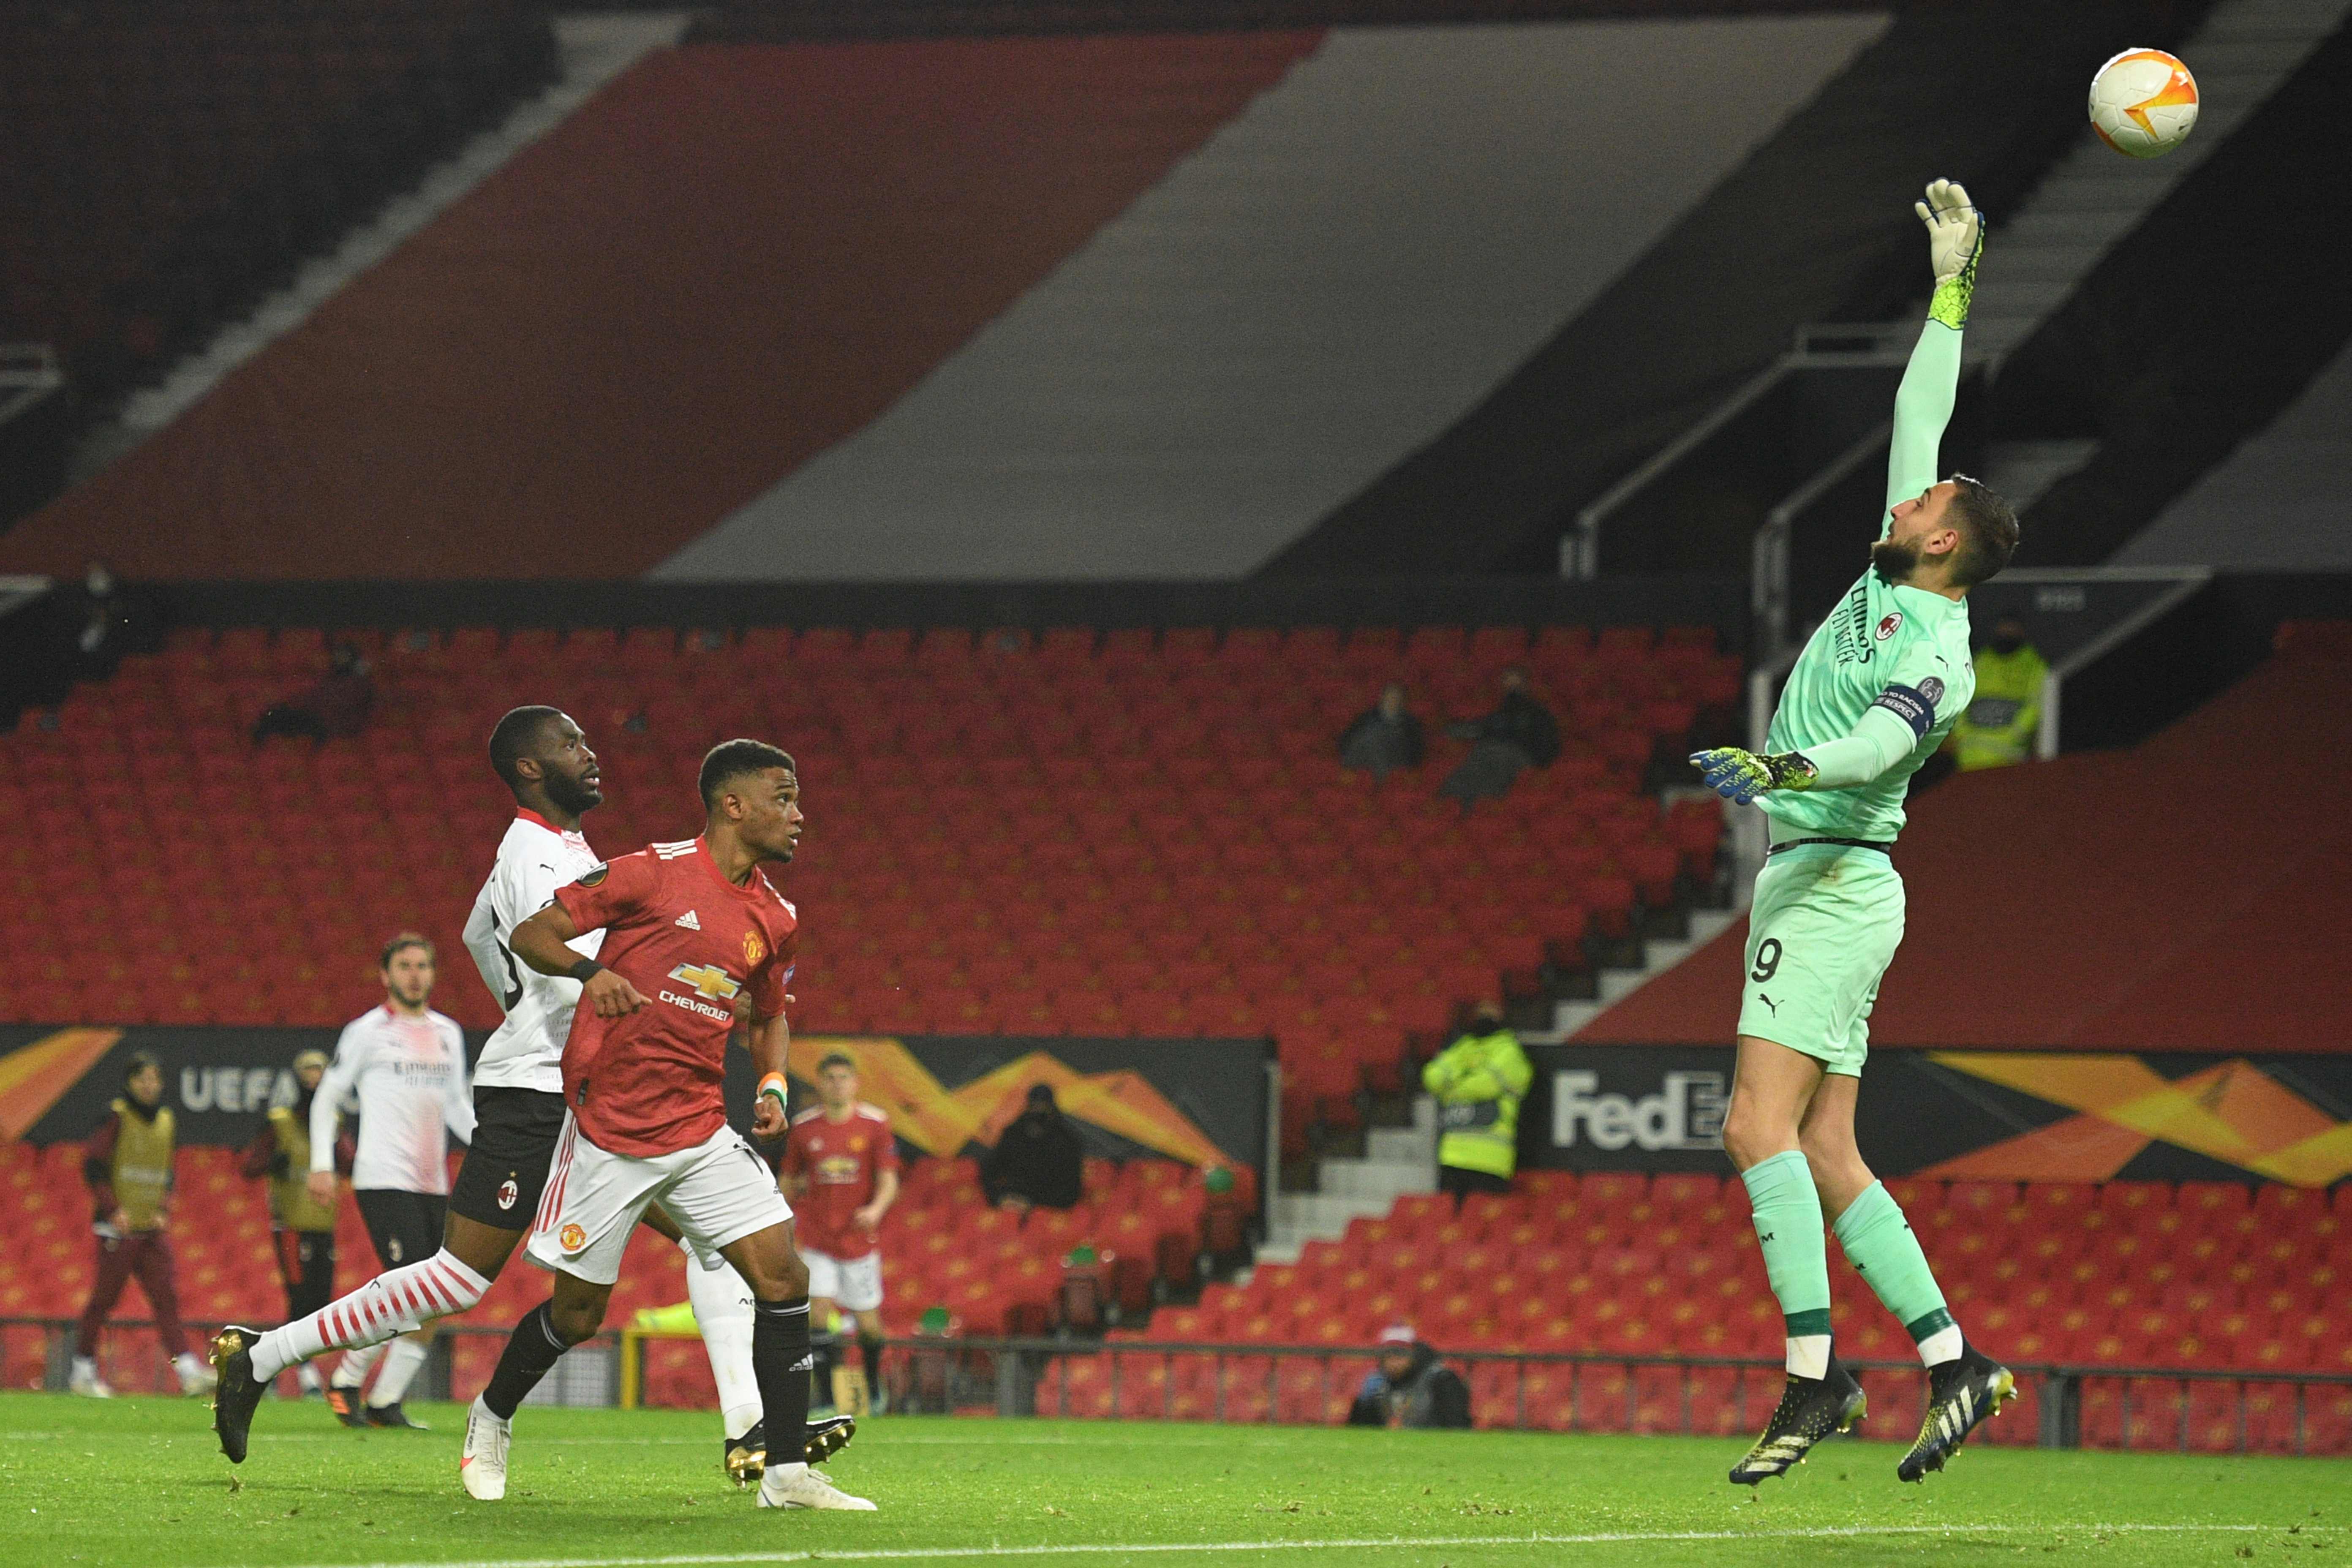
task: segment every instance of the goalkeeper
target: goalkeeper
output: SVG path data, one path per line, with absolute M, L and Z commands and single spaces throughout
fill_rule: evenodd
M 1694 755 L 1708 784 L 1730 801 L 1758 804 L 1770 820 L 1770 845 L 1752 900 L 1735 1084 L 1723 1139 L 1749 1194 L 1769 1279 L 1786 1320 L 1788 1383 L 1765 1433 L 1729 1477 L 1747 1485 L 1785 1472 L 1818 1441 L 1864 1415 L 1864 1392 L 1832 1354 L 1824 1219 L 1854 1267 L 1916 1341 L 1930 1383 L 1926 1421 L 1896 1473 L 1906 1481 L 1940 1468 L 1973 1427 L 2014 1393 L 2011 1374 L 1967 1343 L 1899 1207 L 1859 1156 L 1853 1124 L 1873 1002 L 1905 930 L 1905 888 L 1890 859 L 1909 777 L 1940 745 L 1973 694 L 1967 592 L 2007 565 L 2020 536 L 2012 509 L 1975 479 L 1937 479 L 1939 441 L 1953 407 L 1981 237 L 1980 216 L 1959 184 L 1937 180 L 1916 208 L 1929 231 L 1936 284 L 1929 312 L 1896 395 L 1885 516 L 1866 571 L 1808 641 L 1783 689 L 1762 756 L 1731 747 Z

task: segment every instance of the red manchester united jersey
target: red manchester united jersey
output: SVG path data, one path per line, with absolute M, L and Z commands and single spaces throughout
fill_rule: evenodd
M 576 1010 L 562 1056 L 563 1093 L 583 1131 L 601 1149 L 638 1158 L 693 1148 L 724 1126 L 724 1055 L 738 1010 L 766 1019 L 782 1014 L 797 944 L 797 913 L 756 868 L 748 886 L 737 887 L 719 873 L 702 839 L 651 847 L 595 868 L 553 895 L 582 931 L 605 931 L 599 961 L 628 980 L 648 1002 L 632 1016 L 604 1019 L 584 1004 Z
M 784 1174 L 805 1179 L 806 1190 L 793 1200 L 798 1246 L 840 1260 L 861 1258 L 876 1249 L 877 1237 L 855 1223 L 855 1211 L 872 1200 L 882 1170 L 897 1171 L 899 1163 L 886 1111 L 860 1101 L 844 1121 L 829 1121 L 820 1107 L 795 1117 L 788 1133 L 782 1164 Z

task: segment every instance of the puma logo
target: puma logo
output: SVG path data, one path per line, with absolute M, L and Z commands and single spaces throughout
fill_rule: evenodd
M 1773 1016 L 1777 1018 L 1777 1005 L 1769 995 L 1759 991 L 1759 999 L 1771 1010 Z

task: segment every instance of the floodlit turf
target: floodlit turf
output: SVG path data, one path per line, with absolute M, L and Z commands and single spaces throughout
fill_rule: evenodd
M 0 1564 L 127 1563 L 151 1568 L 384 1563 L 686 1564 L 772 1561 L 948 1561 L 1354 1563 L 1405 1568 L 1572 1563 L 1706 1565 L 2020 1563 L 2067 1555 L 2118 1564 L 2352 1560 L 2352 1462 L 1974 1449 L 1921 1488 L 1894 1480 L 1895 1447 L 1840 1440 L 1796 1474 L 1752 1497 L 1722 1479 L 1742 1446 L 1720 1440 L 919 1418 L 877 1419 L 830 1468 L 842 1484 L 879 1502 L 878 1515 L 763 1514 L 719 1475 L 711 1415 L 527 1409 L 517 1422 L 509 1500 L 494 1506 L 469 1502 L 456 1483 L 460 1408 L 417 1405 L 434 1432 L 346 1432 L 317 1403 L 264 1405 L 248 1463 L 235 1470 L 217 1456 L 203 1402 L 0 1394 Z

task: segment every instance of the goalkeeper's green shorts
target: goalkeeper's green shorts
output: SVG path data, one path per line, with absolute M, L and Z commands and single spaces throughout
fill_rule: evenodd
M 1822 1060 L 1827 1072 L 1859 1078 L 1867 1051 L 1869 1018 L 1881 980 L 1905 932 L 1905 885 L 1885 852 L 1838 845 L 1800 845 L 1769 856 L 1755 882 L 1738 1033 L 1777 1043 Z

